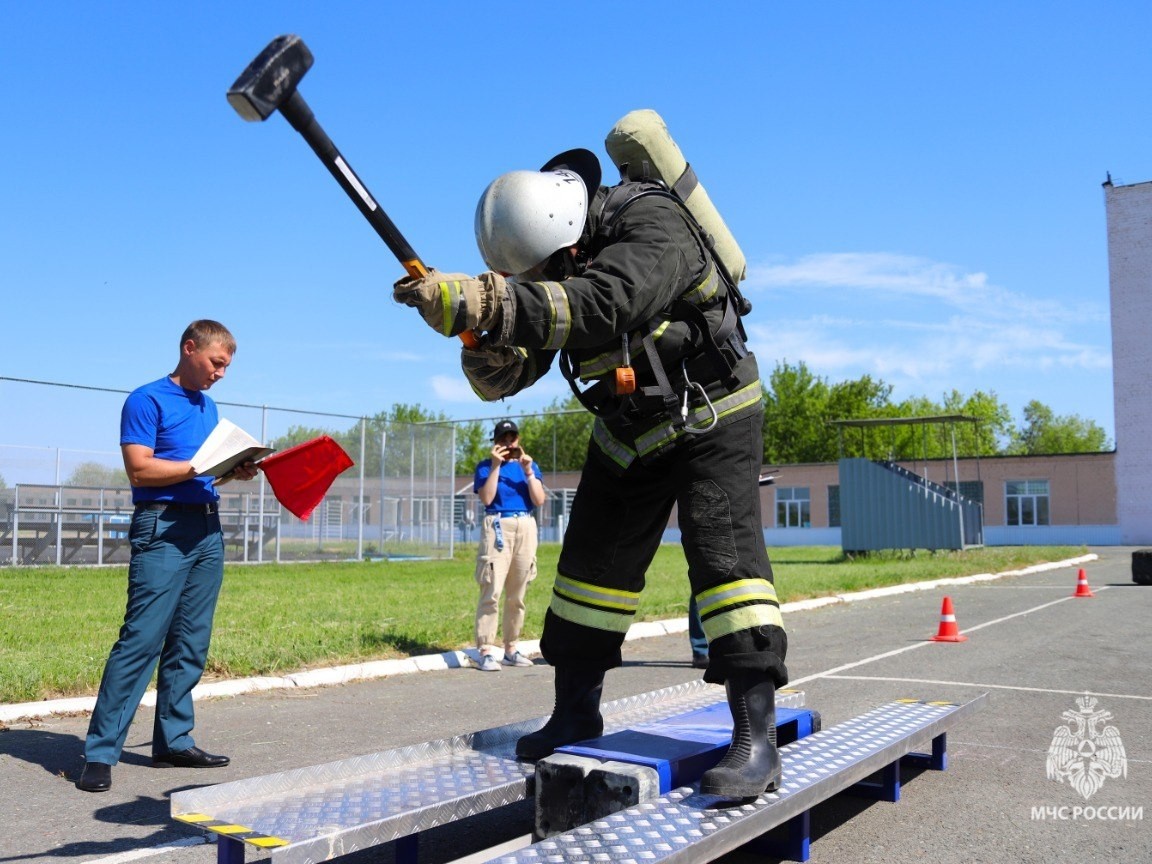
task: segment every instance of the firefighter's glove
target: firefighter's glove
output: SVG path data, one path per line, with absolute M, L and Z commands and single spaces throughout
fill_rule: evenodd
M 465 331 L 484 331 L 498 330 L 503 317 L 507 287 L 505 278 L 493 272 L 485 272 L 476 277 L 453 273 L 449 274 L 432 270 L 422 277 L 406 277 L 395 283 L 393 294 L 395 300 L 405 305 L 417 308 L 428 325 L 444 336 L 455 336 Z
M 519 391 L 527 362 L 527 352 L 522 348 L 489 345 L 475 350 L 464 347 L 461 352 L 461 363 L 463 371 L 475 393 L 484 401 L 495 401 Z

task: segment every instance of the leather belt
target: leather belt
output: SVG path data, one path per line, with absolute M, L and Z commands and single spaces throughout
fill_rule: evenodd
M 496 515 L 502 518 L 513 518 L 526 517 L 532 515 L 527 511 L 503 511 L 489 515 Z
M 174 510 L 184 512 L 193 512 L 208 515 L 218 513 L 219 507 L 218 502 L 198 503 L 170 502 L 159 501 L 135 504 L 135 509 L 157 511 Z

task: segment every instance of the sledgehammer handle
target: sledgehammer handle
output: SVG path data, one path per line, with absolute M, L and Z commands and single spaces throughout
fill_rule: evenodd
M 411 277 L 419 277 L 428 273 L 428 269 L 386 213 L 380 206 L 316 120 L 314 114 L 297 90 L 278 108 L 288 121 L 304 138 L 356 206 L 393 253 Z M 479 340 L 475 333 L 466 332 L 459 335 L 467 348 L 479 347 Z
M 340 185 L 411 276 L 420 276 L 428 271 L 392 221 L 375 200 L 316 120 L 312 111 L 298 91 L 294 91 L 279 109 L 292 126 L 301 134 Z

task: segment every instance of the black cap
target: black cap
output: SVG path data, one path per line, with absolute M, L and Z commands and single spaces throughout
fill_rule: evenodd
M 509 433 L 514 433 L 518 434 L 518 428 L 515 422 L 511 420 L 500 420 L 495 426 L 492 437 L 493 441 L 497 440 L 503 435 Z
M 565 169 L 573 171 L 584 181 L 587 191 L 587 199 L 590 204 L 598 189 L 601 181 L 601 169 L 599 161 L 595 154 L 587 149 L 577 148 L 559 154 L 551 158 L 540 170 L 545 171 L 560 169 Z

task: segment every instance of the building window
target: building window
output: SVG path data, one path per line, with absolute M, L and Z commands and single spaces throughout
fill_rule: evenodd
M 436 503 L 434 499 L 430 498 L 412 498 L 412 506 L 413 522 L 417 524 L 427 524 L 435 521 Z
M 828 485 L 828 523 L 829 527 L 841 527 L 840 498 L 840 489 L 839 485 Z
M 808 487 L 781 487 L 776 489 L 776 527 L 780 528 L 793 527 L 810 527 L 810 493 Z
M 1011 526 L 1034 526 L 1050 524 L 1049 513 L 1049 482 L 1045 480 L 1008 480 L 1006 484 L 1006 525 Z

